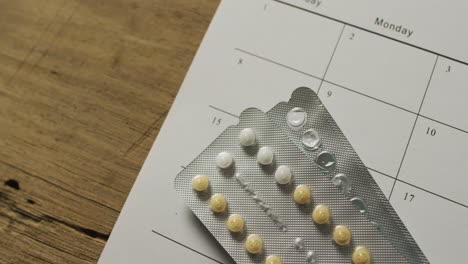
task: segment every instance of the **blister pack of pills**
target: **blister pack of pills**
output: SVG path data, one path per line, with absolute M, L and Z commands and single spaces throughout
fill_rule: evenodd
M 289 102 L 281 102 L 270 110 L 266 114 L 310 160 L 322 169 L 323 175 L 327 176 L 338 188 L 343 194 L 355 204 L 368 219 L 376 225 L 384 236 L 412 263 L 429 263 L 417 244 L 359 157 L 315 92 L 308 88 L 302 87 L 294 91 Z
M 353 263 L 357 264 L 384 263 L 413 263 L 393 246 L 376 226 L 346 196 L 342 195 L 323 170 L 336 166 L 329 158 L 340 153 L 325 152 L 325 158 L 319 167 L 307 157 L 264 113 L 257 109 L 247 109 L 241 114 L 239 124 L 228 128 L 175 178 L 175 188 L 190 208 L 237 263 Z

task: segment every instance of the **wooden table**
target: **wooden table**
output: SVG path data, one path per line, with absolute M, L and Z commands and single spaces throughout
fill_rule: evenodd
M 212 0 L 0 0 L 0 263 L 96 263 L 135 179 L 178 91 L 180 85 L 219 2 Z

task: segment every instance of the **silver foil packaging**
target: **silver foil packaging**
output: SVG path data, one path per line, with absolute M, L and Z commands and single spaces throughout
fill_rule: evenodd
M 228 128 L 175 178 L 175 189 L 195 214 L 237 263 L 353 263 L 357 264 L 384 263 L 415 263 L 389 241 L 388 236 L 378 226 L 372 221 L 371 215 L 387 211 L 368 208 L 369 216 L 355 207 L 360 204 L 351 198 L 357 198 L 367 202 L 371 199 L 379 199 L 377 190 L 358 197 L 343 195 L 331 180 L 339 171 L 351 176 L 353 191 L 361 182 L 355 180 L 355 173 L 368 172 L 330 116 L 319 114 L 328 113 L 322 105 L 318 114 L 308 107 L 307 103 L 318 104 L 310 90 L 300 89 L 294 93 L 291 103 L 303 109 L 293 114 L 296 122 L 290 123 L 287 115 L 292 109 L 289 103 L 281 103 L 266 115 L 259 110 L 251 108 L 244 111 L 240 117 L 239 124 Z M 334 124 L 331 131 L 324 130 L 312 122 L 316 117 L 328 124 Z M 307 147 L 315 154 L 310 154 L 301 147 L 303 133 L 314 128 L 306 140 Z M 300 103 L 293 102 L 297 96 L 307 95 Z M 377 200 L 376 206 L 386 206 L 383 201 Z M 402 229 L 404 236 L 407 232 L 403 224 Z M 301 135 L 299 144 L 298 138 L 295 133 Z

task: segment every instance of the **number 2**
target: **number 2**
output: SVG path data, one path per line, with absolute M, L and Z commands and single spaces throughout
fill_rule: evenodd
M 446 72 L 451 72 L 451 66 L 447 66 Z
M 350 40 L 354 40 L 355 34 L 356 33 L 351 33 L 349 38 Z

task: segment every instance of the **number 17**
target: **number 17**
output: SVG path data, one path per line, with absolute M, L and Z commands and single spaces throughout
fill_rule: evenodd
M 404 200 L 406 200 L 404 201 L 409 200 L 409 202 L 412 202 L 415 197 L 415 195 L 413 194 L 409 194 L 408 191 L 405 195 Z

